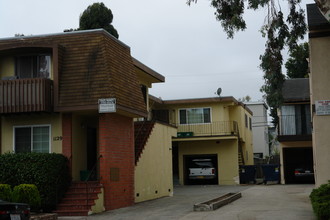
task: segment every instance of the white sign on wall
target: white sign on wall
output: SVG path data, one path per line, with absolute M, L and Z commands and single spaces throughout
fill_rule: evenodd
M 316 115 L 330 115 L 330 100 L 317 100 L 319 101 L 315 101 L 315 105 Z
M 111 113 L 116 112 L 116 98 L 107 98 L 103 99 L 99 99 L 98 102 L 98 107 L 99 113 Z

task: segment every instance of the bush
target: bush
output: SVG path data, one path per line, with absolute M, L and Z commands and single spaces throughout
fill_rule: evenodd
M 12 196 L 12 192 L 11 187 L 9 184 L 0 184 L 0 199 L 6 201 L 11 201 Z
M 39 190 L 41 201 L 41 208 L 46 211 L 50 211 L 54 209 L 57 203 L 62 197 L 70 184 L 71 180 L 68 164 L 68 160 L 63 154 L 47 153 L 19 153 L 17 154 L 11 153 L 0 155 L 0 182 L 9 184 L 13 187 L 22 184 L 35 184 Z
M 310 195 L 310 197 L 314 213 L 315 213 L 318 218 L 318 219 L 322 219 L 329 220 L 330 218 L 330 182 L 327 184 L 322 184 L 319 188 L 313 189 L 313 190 Z
M 22 203 L 26 203 L 30 205 L 31 209 L 36 210 L 37 210 L 40 208 L 41 200 L 39 192 L 37 187 L 33 184 L 21 184 L 19 185 L 14 187 L 12 194 L 12 201 L 15 202 Z

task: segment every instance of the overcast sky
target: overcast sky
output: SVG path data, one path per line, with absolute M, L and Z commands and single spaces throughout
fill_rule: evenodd
M 252 11 L 248 10 L 245 16 L 248 28 L 245 32 L 236 33 L 234 40 L 228 39 L 219 22 L 215 20 L 214 9 L 210 7 L 210 0 L 201 0 L 196 4 L 186 6 L 186 0 L 103 0 L 104 4 L 111 9 L 114 16 L 113 24 L 119 34 L 119 39 L 131 48 L 132 56 L 159 73 L 165 76 L 166 83 L 154 84 L 150 92 L 157 97 L 164 99 L 199 98 L 204 97 L 213 97 L 218 88 L 222 88 L 222 95 L 238 98 L 248 95 L 255 101 L 262 99 L 262 95 L 259 90 L 263 83 L 263 73 L 258 67 L 260 62 L 259 57 L 264 51 L 265 40 L 261 36 L 259 30 L 264 21 L 266 10 Z M 64 32 L 63 29 L 78 28 L 80 15 L 90 4 L 100 1 L 82 0 L 58 0 L 54 1 L 38 0 L 0 0 L 0 38 L 11 37 L 18 33 L 26 35 L 35 35 Z M 306 8 L 305 3 L 313 3 L 313 0 L 305 0 L 301 7 Z M 283 7 L 288 7 L 284 3 Z M 284 2 L 288 1 L 278 0 Z

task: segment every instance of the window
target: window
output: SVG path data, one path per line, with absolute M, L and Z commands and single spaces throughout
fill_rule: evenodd
M 211 121 L 210 108 L 193 108 L 189 109 L 180 109 L 179 112 L 180 124 L 191 124 L 210 123 Z
M 36 125 L 34 126 L 20 126 L 14 127 L 14 151 L 17 153 L 32 152 L 45 153 L 49 153 L 50 151 L 50 126 L 48 125 Z
M 250 116 L 249 119 L 249 129 L 252 130 L 252 120 Z
M 19 78 L 50 78 L 50 55 L 34 55 L 32 56 L 20 56 L 16 57 L 16 76 Z
M 245 115 L 245 127 L 248 128 L 248 118 L 246 114 Z
M 310 106 L 307 104 L 303 105 L 285 105 L 281 107 L 281 112 L 282 112 L 280 120 L 281 122 L 281 135 L 300 135 L 311 134 L 311 119 Z

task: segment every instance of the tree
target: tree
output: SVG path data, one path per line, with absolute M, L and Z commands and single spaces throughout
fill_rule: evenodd
M 291 51 L 290 52 L 290 56 L 285 64 L 285 66 L 287 70 L 287 77 L 290 78 L 308 78 L 308 62 L 307 60 L 309 56 L 309 47 L 307 42 L 306 42 L 299 45 Z
M 261 33 L 267 40 L 265 46 L 265 52 L 260 57 L 261 62 L 260 67 L 264 73 L 264 84 L 261 88 L 260 91 L 264 93 L 264 97 L 270 107 L 271 116 L 273 117 L 273 122 L 276 126 L 278 122 L 277 113 L 277 108 L 282 104 L 282 98 L 281 89 L 285 78 L 282 72 L 283 59 L 282 52 L 284 48 L 288 47 L 290 54 L 294 52 L 298 46 L 298 41 L 303 39 L 307 30 L 304 11 L 299 4 L 302 0 L 287 0 L 289 7 L 289 15 L 285 18 L 278 1 L 270 0 L 211 0 L 211 6 L 215 8 L 215 17 L 221 24 L 224 30 L 227 34 L 228 38 L 233 38 L 236 31 L 244 31 L 246 28 L 246 24 L 243 18 L 245 8 L 255 10 L 261 8 L 268 8 L 268 13 L 264 24 L 261 28 Z M 326 4 L 326 1 L 322 0 L 315 0 L 319 7 Z M 187 4 L 196 3 L 198 0 L 187 0 Z
M 112 35 L 117 38 L 119 38 L 119 35 L 116 29 L 112 26 L 113 16 L 112 11 L 108 8 L 102 3 L 95 3 L 91 5 L 80 15 L 79 29 L 77 30 L 86 30 L 93 29 L 102 28 L 109 32 Z
M 246 95 L 246 96 L 238 99 L 239 102 L 249 102 L 251 99 L 252 98 L 248 95 Z

